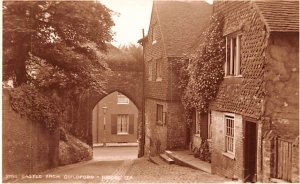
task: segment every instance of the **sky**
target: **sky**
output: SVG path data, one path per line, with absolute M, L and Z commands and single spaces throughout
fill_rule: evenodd
M 113 11 L 118 13 L 120 15 L 114 15 L 113 18 L 115 25 L 112 29 L 114 33 L 115 31 L 114 41 L 111 43 L 116 46 L 123 45 L 127 45 L 131 43 L 136 44 L 138 40 L 142 38 L 142 29 L 145 28 L 145 35 L 147 35 L 150 22 L 150 19 L 153 0 L 98 0 L 103 4 Z
M 127 45 L 131 43 L 136 44 L 138 40 L 142 38 L 142 30 L 144 27 L 145 35 L 147 35 L 150 22 L 153 0 L 97 0 L 99 1 L 110 9 L 119 14 L 118 16 L 114 14 L 113 19 L 116 25 L 111 29 L 115 32 L 114 41 L 111 43 L 116 46 L 123 45 Z M 205 0 L 212 5 L 213 0 Z

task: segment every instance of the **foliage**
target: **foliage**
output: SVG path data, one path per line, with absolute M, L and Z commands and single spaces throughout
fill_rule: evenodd
M 25 116 L 34 121 L 40 123 L 46 127 L 50 132 L 52 132 L 58 127 L 60 108 L 60 104 L 59 104 L 54 100 L 46 96 L 41 94 L 37 89 L 31 86 L 27 85 L 22 85 L 17 88 L 13 88 L 10 92 L 11 105 L 13 109 L 14 110 L 19 113 L 23 116 Z
M 136 71 L 142 71 L 143 67 L 142 63 L 143 61 L 143 54 L 142 47 L 140 46 L 136 46 L 133 44 L 131 44 L 127 46 L 123 46 L 119 48 L 111 47 L 109 49 L 107 61 L 109 67 L 113 70 L 117 70 Z
M 8 78 L 13 78 L 16 86 L 18 86 L 29 81 L 41 88 L 51 88 L 55 87 L 61 89 L 79 88 L 81 89 L 94 88 L 101 91 L 105 83 L 105 73 L 107 66 L 103 58 L 103 54 L 106 50 L 106 42 L 112 41 L 112 34 L 110 29 L 113 24 L 111 17 L 111 11 L 101 4 L 93 2 L 66 2 L 44 1 L 27 1 L 11 2 L 7 1 L 3 3 L 3 43 L 4 53 L 3 58 L 4 66 L 4 80 Z M 31 71 L 28 65 L 41 65 L 42 70 L 35 69 Z M 35 78 L 31 77 L 32 72 L 35 72 Z M 43 64 L 35 62 L 38 60 L 43 61 Z
M 98 2 L 92 1 L 74 1 L 70 2 L 62 1 L 5 1 L 3 4 L 3 80 L 12 79 L 17 88 L 12 90 L 11 95 L 12 101 L 12 105 L 15 110 L 33 120 L 44 123 L 48 129 L 52 131 L 59 121 L 57 113 L 59 109 L 57 105 L 62 97 L 58 98 L 53 98 L 52 92 L 58 93 L 63 92 L 68 94 L 72 91 L 78 94 L 86 90 L 91 89 L 101 93 L 105 91 L 106 76 L 109 71 L 104 55 L 107 50 L 107 42 L 112 41 L 112 35 L 111 28 L 114 24 L 111 18 L 112 11 L 107 8 Z
M 211 154 L 209 150 L 209 145 L 207 140 L 203 140 L 202 139 L 201 144 L 199 151 L 199 157 L 201 160 L 211 162 Z
M 186 110 L 186 115 L 189 124 L 191 121 L 191 114 L 193 109 L 196 109 L 200 112 L 207 112 L 209 102 L 215 98 L 217 94 L 219 87 L 224 75 L 223 64 L 225 60 L 225 43 L 224 39 L 222 35 L 223 23 L 223 19 L 220 15 L 212 16 L 209 27 L 202 33 L 200 43 L 197 48 L 193 53 L 189 55 L 188 60 L 186 59 L 177 60 L 173 65 L 174 71 L 180 76 L 179 83 L 179 88 L 182 94 L 182 102 Z

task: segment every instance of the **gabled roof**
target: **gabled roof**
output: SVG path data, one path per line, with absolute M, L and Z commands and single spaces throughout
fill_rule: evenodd
M 211 5 L 204 1 L 154 1 L 154 9 L 157 13 L 159 24 L 162 35 L 163 40 L 166 51 L 168 57 L 173 57 L 181 56 L 188 49 L 189 49 L 201 33 L 204 27 L 209 20 L 212 13 L 212 5 Z
M 266 1 L 254 1 L 254 3 L 258 9 L 258 10 L 266 24 L 269 31 L 280 32 L 299 32 L 299 1 L 297 0 L 290 0 L 286 1 L 282 0 L 278 1 L 279 0 L 272 0 Z

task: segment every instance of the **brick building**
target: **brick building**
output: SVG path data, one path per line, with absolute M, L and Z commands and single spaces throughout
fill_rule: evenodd
M 93 125 L 92 123 L 93 131 L 93 144 L 102 143 L 113 143 L 134 142 L 136 143 L 138 138 L 137 135 L 137 130 L 138 110 L 134 103 L 128 98 L 124 95 L 118 92 L 113 92 L 105 97 L 94 107 L 93 112 Z M 105 122 L 105 131 L 104 128 L 104 120 Z
M 274 178 L 294 182 L 299 182 L 298 150 L 299 142 L 299 52 L 299 6 L 299 2 L 293 1 L 217 1 L 214 5 L 214 13 L 223 13 L 225 20 L 223 34 L 226 41 L 226 61 L 224 67 L 225 75 L 216 98 L 210 105 L 210 110 L 207 116 L 208 124 L 205 130 L 211 136 L 212 146 L 211 150 L 212 172 L 244 181 L 259 181 L 268 182 Z
M 189 136 L 184 118 L 183 107 L 180 101 L 179 91 L 176 86 L 176 76 L 170 67 L 173 60 L 184 57 L 184 52 L 189 49 L 198 37 L 207 22 L 212 12 L 212 5 L 205 2 L 197 1 L 184 2 L 180 1 L 154 1 L 153 6 L 149 30 L 147 36 L 141 40 L 144 48 L 145 76 L 145 154 L 155 155 L 162 152 L 167 149 L 187 148 L 189 141 Z

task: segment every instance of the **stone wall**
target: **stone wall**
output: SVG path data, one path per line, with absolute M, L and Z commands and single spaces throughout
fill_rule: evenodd
M 267 53 L 268 62 L 266 66 L 264 78 L 266 82 L 265 86 L 266 90 L 265 109 L 264 117 L 270 119 L 271 124 L 271 128 L 275 134 L 279 135 L 281 138 L 292 141 L 299 135 L 299 38 L 298 33 L 293 34 L 291 33 L 272 33 L 269 42 Z
M 167 148 L 167 127 L 165 123 L 163 124 L 158 124 L 156 120 L 156 109 L 157 104 L 163 105 L 163 111 L 167 112 L 168 108 L 167 103 L 164 102 L 164 101 L 152 99 L 146 99 L 145 104 L 145 134 L 146 132 L 145 139 L 146 137 L 145 146 L 145 154 L 148 155 L 154 156 L 158 154 L 163 153 Z
M 167 141 L 168 139 L 167 145 L 167 149 L 186 149 L 188 148 L 187 137 L 187 128 L 186 123 L 184 119 L 184 109 L 181 103 L 179 102 L 168 102 L 167 105 L 168 107 L 166 116 L 167 122 L 166 122 L 168 130 L 167 131 Z
M 93 142 L 93 138 L 92 133 L 93 133 L 92 122 L 92 111 L 96 104 L 106 96 L 113 92 L 118 91 L 125 95 L 135 104 L 138 109 L 139 113 L 137 127 L 141 127 L 142 121 L 141 113 L 143 108 L 143 72 L 115 70 L 116 71 L 112 71 L 112 75 L 108 77 L 108 81 L 105 93 L 89 92 L 80 95 L 80 97 L 74 98 L 74 101 L 77 101 L 77 103 L 72 104 L 71 111 L 71 123 L 68 123 L 72 126 L 68 129 L 70 129 L 72 134 L 73 135 L 89 145 L 92 146 Z M 142 139 L 138 141 L 142 144 Z
M 58 166 L 58 157 L 59 135 L 59 130 L 58 130 L 52 134 L 49 133 L 47 129 L 37 122 L 33 122 L 21 116 L 17 113 L 11 109 L 9 101 L 9 91 L 4 88 L 2 98 L 2 144 L 2 159 L 3 177 L 5 181 L 5 176 L 11 174 L 15 175 L 30 174 L 35 174 L 42 171 Z
M 293 167 L 292 170 L 292 182 L 299 182 L 299 157 L 297 148 L 299 136 L 299 49 L 299 38 L 298 33 L 272 33 L 269 40 L 269 45 L 266 54 L 268 59 L 266 64 L 265 75 L 264 74 L 266 92 L 264 112 L 264 119 L 269 125 L 266 131 L 271 131 L 276 136 L 295 145 L 292 150 L 293 155 L 292 160 Z M 265 182 L 269 181 L 271 177 L 275 177 L 276 170 L 274 168 L 277 161 L 273 155 L 277 154 L 276 143 L 271 150 L 270 146 L 274 140 L 264 140 L 263 152 L 268 154 L 263 156 L 264 164 L 264 175 L 263 177 Z
M 172 103 L 160 100 L 150 99 L 146 99 L 145 118 L 146 130 L 146 136 L 145 153 L 153 156 L 163 152 L 167 149 L 173 150 L 176 149 L 183 149 L 187 148 L 186 139 L 186 128 L 185 124 L 182 119 L 182 107 L 177 103 Z M 158 104 L 163 105 L 164 119 L 165 122 L 162 124 L 158 124 L 156 121 L 156 105 Z

